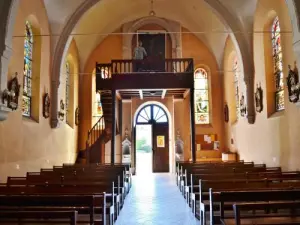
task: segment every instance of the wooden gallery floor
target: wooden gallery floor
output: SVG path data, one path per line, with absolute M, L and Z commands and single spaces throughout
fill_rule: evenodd
M 134 176 L 132 188 L 125 201 L 124 207 L 121 211 L 120 215 L 115 225 L 195 225 L 199 223 L 192 214 L 190 209 L 185 202 L 176 185 L 174 175 L 164 173 L 166 174 L 149 174 Z

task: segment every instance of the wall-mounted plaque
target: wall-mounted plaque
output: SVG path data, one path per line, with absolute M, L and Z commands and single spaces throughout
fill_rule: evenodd
M 157 147 L 160 148 L 164 148 L 165 146 L 165 136 L 157 136 Z

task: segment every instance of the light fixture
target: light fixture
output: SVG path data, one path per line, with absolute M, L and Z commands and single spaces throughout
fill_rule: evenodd
M 153 8 L 153 0 L 151 0 L 151 11 L 149 12 L 149 16 L 155 16 L 156 14 Z

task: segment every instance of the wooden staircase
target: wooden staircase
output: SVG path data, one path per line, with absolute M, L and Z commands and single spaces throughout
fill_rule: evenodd
M 88 137 L 86 143 L 86 149 L 79 151 L 77 158 L 76 163 L 83 163 L 81 164 L 90 163 L 104 163 L 105 151 L 105 144 L 111 140 L 111 128 L 113 115 L 112 114 L 112 94 L 110 90 L 101 90 L 101 101 L 102 105 L 103 115 L 96 123 L 88 132 Z
M 107 130 L 111 130 L 112 120 L 113 117 L 112 112 L 112 94 L 110 90 L 102 90 L 101 93 L 101 100 L 103 112 L 103 114 L 105 122 L 105 127 Z

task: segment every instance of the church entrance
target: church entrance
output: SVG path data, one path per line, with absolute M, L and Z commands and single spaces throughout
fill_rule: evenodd
M 136 173 L 163 172 L 169 172 L 169 124 L 167 114 L 163 108 L 154 104 L 150 104 L 152 105 L 147 105 L 140 110 L 136 118 L 135 135 L 135 157 Z

